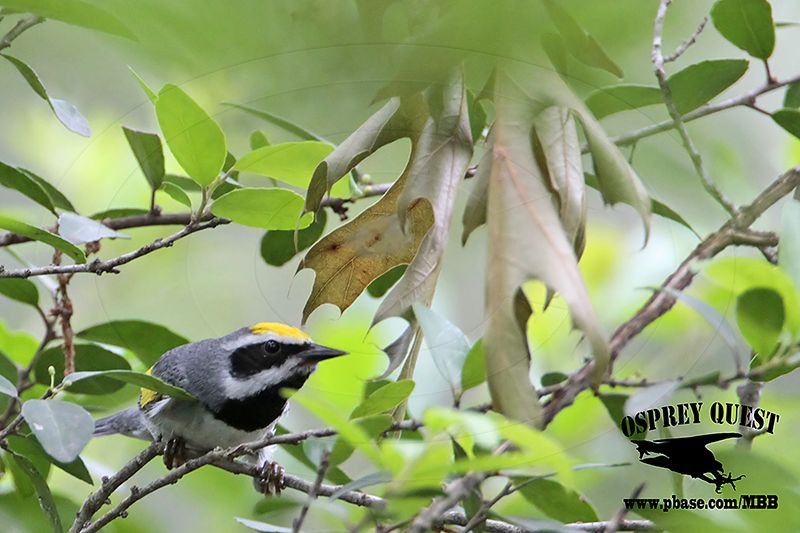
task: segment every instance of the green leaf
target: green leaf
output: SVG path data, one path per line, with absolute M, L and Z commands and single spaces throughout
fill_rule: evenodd
M 181 187 L 170 181 L 164 181 L 158 188 L 177 202 L 191 209 L 192 207 L 192 202 L 188 195 Z
M 307 188 L 316 166 L 334 149 L 330 144 L 314 141 L 306 141 L 302 142 L 290 142 L 265 146 L 257 149 L 241 157 L 232 168 L 244 172 L 249 172 L 273 178 L 279 181 L 301 188 Z
M 564 523 L 583 522 L 595 522 L 599 520 L 595 510 L 585 497 L 574 491 L 551 479 L 535 478 L 531 479 L 514 479 L 515 483 L 522 486 L 519 491 L 525 499 L 534 505 L 547 516 Z
M 775 40 L 775 34 L 771 6 L 767 0 L 718 0 L 711 9 L 711 16 L 714 26 L 727 40 L 753 57 L 765 60 L 769 58 L 774 50 Z
M 10 397 L 15 398 L 18 396 L 17 390 L 15 385 L 4 376 L 0 375 L 0 393 Z
M 194 181 L 203 186 L 207 186 L 218 177 L 227 155 L 224 133 L 217 124 L 198 104 L 181 89 L 175 85 L 167 84 L 161 90 L 155 105 L 158 121 L 167 144 L 178 162 Z
M 272 113 L 232 103 L 225 103 L 223 104 L 238 109 L 260 118 L 281 128 L 293 134 L 299 138 L 304 140 L 317 141 L 328 143 L 324 138 L 304 128 L 285 118 L 279 116 Z
M 131 351 L 148 367 L 153 365 L 166 351 L 189 342 L 187 339 L 158 324 L 135 320 L 119 320 L 97 325 L 76 333 L 79 338 L 100 343 L 123 347 Z
M 408 265 L 403 264 L 395 267 L 386 272 L 374 280 L 367 286 L 367 290 L 370 295 L 375 298 L 380 298 L 400 279 L 405 272 Z
M 71 258 L 77 263 L 81 264 L 86 262 L 86 258 L 84 252 L 68 241 L 59 236 L 42 229 L 38 228 L 8 217 L 0 215 L 0 228 L 4 229 L 11 232 L 20 234 L 33 240 L 39 241 L 49 245 L 56 249 L 61 251 Z
M 620 67 L 611 59 L 595 39 L 581 28 L 572 16 L 567 13 L 558 3 L 550 0 L 544 2 L 549 15 L 563 38 L 567 48 L 574 57 L 588 66 L 604 70 L 614 75 L 618 78 L 622 78 L 624 74 Z
M 420 304 L 415 304 L 411 307 L 424 335 L 425 342 L 436 366 L 440 374 L 448 383 L 455 399 L 459 398 L 463 392 L 461 388 L 461 376 L 466 357 L 470 349 L 470 344 L 466 336 L 460 329 L 440 315 Z
M 35 284 L 29 280 L 24 279 L 4 278 L 0 280 L 0 294 L 19 302 L 33 306 L 37 306 L 39 297 L 38 291 Z
M 788 86 L 784 97 L 783 108 L 791 108 L 795 109 L 800 108 L 800 83 L 796 82 Z
M 254 130 L 251 134 L 249 138 L 249 143 L 251 150 L 255 150 L 263 147 L 268 146 L 271 144 L 266 136 L 263 132 L 259 130 Z
M 64 463 L 69 463 L 76 459 L 91 438 L 94 430 L 94 422 L 90 414 L 77 404 L 52 399 L 50 400 L 29 400 L 22 404 L 22 415 L 35 436 L 47 453 L 55 459 Z
M 741 293 L 737 299 L 736 311 L 737 323 L 742 334 L 756 353 L 760 356 L 759 360 L 763 362 L 768 360 L 776 348 L 785 320 L 784 303 L 781 295 L 774 290 L 766 288 L 754 288 Z
M 90 371 L 120 369 L 130 370 L 130 365 L 125 358 L 96 345 L 88 344 L 76 344 L 75 349 L 75 368 L 79 371 Z M 49 385 L 50 379 L 48 368 L 52 366 L 55 370 L 54 379 L 55 383 L 60 383 L 64 377 L 64 354 L 63 347 L 57 346 L 43 351 L 37 360 L 33 368 L 33 372 L 36 382 L 45 385 Z M 110 393 L 122 388 L 123 384 L 117 381 L 109 379 L 98 379 L 91 382 L 77 384 L 69 390 L 75 393 L 101 395 Z
M 243 225 L 274 230 L 292 230 L 305 228 L 310 225 L 313 219 L 313 214 L 309 213 L 303 214 L 303 198 L 298 194 L 287 189 L 279 188 L 243 188 L 228 193 L 215 200 L 211 207 L 211 211 L 217 216 L 227 218 Z
M 729 87 L 744 75 L 749 65 L 747 60 L 735 59 L 723 59 L 703 61 L 690 66 L 672 75 L 668 80 L 674 103 L 679 113 L 685 114 L 708 102 Z
M 298 231 L 280 230 L 272 230 L 265 233 L 260 246 L 261 256 L 268 265 L 281 266 L 288 262 L 298 253 L 310 247 L 322 236 L 327 220 L 327 213 L 324 209 L 316 213 L 315 221 L 306 228 Z
M 620 429 L 620 424 L 625 415 L 625 405 L 630 396 L 624 393 L 600 393 L 599 398 L 616 428 Z M 640 432 L 636 431 L 638 435 Z
M 779 125 L 794 136 L 800 139 L 800 110 L 796 109 L 782 109 L 772 113 L 772 119 Z
M 145 177 L 153 190 L 158 189 L 162 184 L 165 174 L 165 170 L 163 150 L 160 138 L 157 134 L 150 133 L 134 130 L 123 126 L 122 128 L 131 149 Z
M 371 393 L 367 398 L 352 411 L 350 418 L 354 419 L 387 412 L 403 402 L 409 397 L 415 386 L 414 380 L 406 379 L 389 383 Z
M 19 192 L 50 211 L 55 213 L 55 208 L 51 198 L 40 184 L 28 175 L 17 169 L 0 162 L 0 186 L 15 190 Z
M 32 460 L 43 460 L 54 465 L 74 477 L 91 485 L 93 484 L 91 476 L 80 457 L 69 463 L 64 463 L 56 460 L 48 456 L 37 440 L 31 437 L 25 437 L 17 435 L 9 435 L 7 439 L 9 446 L 13 452 L 27 457 Z
M 465 359 L 461 375 L 461 384 L 462 390 L 468 390 L 481 384 L 486 381 L 486 364 L 485 360 L 486 356 L 483 343 L 483 339 L 478 339 L 470 349 Z
M 563 382 L 567 380 L 568 376 L 560 372 L 549 372 L 541 376 L 540 382 L 543 387 L 553 386 Z
M 98 241 L 105 238 L 112 239 L 129 239 L 130 237 L 116 231 L 95 220 L 70 212 L 64 212 L 59 217 L 58 231 L 61 237 L 76 245 Z
M 156 377 L 144 373 L 127 370 L 106 370 L 104 371 L 84 371 L 71 373 L 64 378 L 63 382 L 66 387 L 70 387 L 74 384 L 82 381 L 89 380 L 93 381 L 107 378 L 134 385 L 163 394 L 177 398 L 188 399 L 195 399 L 192 395 L 180 388 L 169 384 Z
M 383 415 L 374 415 L 358 418 L 354 420 L 365 432 L 369 438 L 376 440 L 392 425 L 392 417 L 387 414 Z M 343 439 L 337 439 L 333 446 L 329 459 L 332 466 L 336 466 L 347 460 L 352 454 L 354 449 L 350 443 Z
M 686 220 L 678 213 L 669 206 L 658 200 L 652 198 L 652 213 L 667 219 L 674 221 L 690 230 L 693 234 L 699 238 L 701 237 Z
M 143 79 L 133 68 L 129 66 L 128 68 L 136 80 L 140 87 L 148 98 L 152 104 L 156 105 L 155 104 L 158 99 L 158 97 L 154 91 L 149 87 Z
M 778 246 L 778 265 L 785 273 L 791 277 L 794 282 L 796 288 L 800 289 L 800 201 L 793 200 L 786 203 L 783 208 L 780 234 L 780 238 Z
M 67 129 L 86 137 L 91 137 L 91 130 L 87 120 L 73 105 L 66 101 L 50 97 L 38 76 L 32 68 L 20 59 L 6 54 L 0 54 L 15 66 L 20 73 L 37 95 L 47 102 L 58 119 Z
M 36 492 L 39 505 L 48 517 L 54 533 L 62 533 L 63 529 L 55 502 L 45 479 L 29 459 L 21 455 L 11 453 L 10 458 L 24 475 L 29 479 Z
M 52 0 L 3 0 L 3 6 L 7 8 L 22 12 L 34 13 L 48 19 L 58 20 L 67 24 L 99 31 L 129 39 L 136 40 L 135 36 L 120 19 L 106 10 L 91 3 L 81 0 L 56 1 Z
M 585 103 L 592 113 L 599 119 L 615 113 L 662 103 L 663 99 L 661 91 L 655 87 L 625 84 L 600 88 L 589 95 Z
M 67 198 L 57 189 L 47 181 L 29 170 L 22 168 L 17 169 L 22 172 L 31 179 L 33 180 L 46 192 L 54 206 L 69 211 L 74 212 L 75 208 Z

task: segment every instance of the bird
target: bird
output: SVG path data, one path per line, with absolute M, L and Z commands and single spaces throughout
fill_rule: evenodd
M 173 397 L 145 388 L 141 388 L 137 405 L 96 421 L 94 436 L 121 434 L 140 439 L 165 442 L 164 463 L 171 470 L 190 458 L 219 447 L 227 448 L 263 439 L 273 435 L 277 423 L 289 406 L 281 389 L 300 389 L 321 361 L 343 356 L 347 352 L 314 343 L 309 335 L 297 328 L 281 323 L 263 322 L 242 328 L 222 337 L 206 339 L 176 347 L 163 354 L 147 373 L 188 392 L 194 399 Z M 256 489 L 266 494 L 279 493 L 283 486 L 284 468 L 271 460 L 272 450 L 267 447 L 247 458 L 259 466 L 260 475 L 255 480 Z
M 720 494 L 722 485 L 729 484 L 735 489 L 734 482 L 746 477 L 743 475 L 733 478 L 731 473 L 725 475 L 722 464 L 706 446 L 711 443 L 731 438 L 739 438 L 743 436 L 739 433 L 729 432 L 723 433 L 709 434 L 667 439 L 658 439 L 654 441 L 642 440 L 631 440 L 636 446 L 639 453 L 639 460 L 644 463 L 663 468 L 699 479 L 715 485 L 715 491 Z M 659 454 L 654 457 L 644 457 L 651 454 Z

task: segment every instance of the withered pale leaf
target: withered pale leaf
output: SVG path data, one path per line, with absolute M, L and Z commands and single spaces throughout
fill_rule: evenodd
M 419 95 L 401 99 L 397 97 L 390 100 L 333 150 L 316 168 L 308 188 L 305 207 L 305 211 L 317 211 L 326 192 L 340 179 L 360 162 L 383 146 L 402 138 L 413 136 L 420 127 L 420 121 L 424 119 L 424 103 Z
M 560 220 L 557 206 L 535 159 L 530 139 L 530 131 L 533 126 L 535 106 L 506 75 L 498 75 L 495 103 L 497 109 L 488 197 L 489 265 L 487 291 L 489 323 L 485 337 L 486 349 L 487 379 L 495 408 L 506 415 L 536 425 L 541 423 L 538 399 L 529 377 L 529 356 L 526 333 L 522 328 L 518 292 L 522 284 L 531 279 L 539 279 L 562 296 L 569 305 L 573 321 L 585 334 L 590 343 L 600 373 L 604 370 L 608 357 L 608 348 L 605 335 L 595 315 L 577 265 L 577 260 Z
M 535 133 L 541 146 L 546 163 L 547 176 L 551 186 L 558 196 L 560 218 L 568 239 L 572 243 L 577 255 L 581 255 L 584 243 L 583 239 L 586 217 L 585 187 L 580 143 L 574 119 L 568 109 L 560 107 L 549 107 L 537 116 L 534 123 Z
M 407 212 L 406 227 L 402 227 L 397 212 L 397 200 L 407 181 L 404 174 L 381 199 L 350 221 L 324 237 L 309 250 L 299 268 L 312 268 L 316 273 L 313 289 L 303 311 L 304 322 L 313 310 L 325 303 L 332 303 L 343 311 L 359 296 L 372 281 L 395 266 L 411 262 L 425 236 L 433 225 L 434 217 L 431 205 L 426 199 L 419 199 L 410 205 Z

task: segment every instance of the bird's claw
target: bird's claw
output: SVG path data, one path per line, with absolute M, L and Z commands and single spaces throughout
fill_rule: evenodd
M 280 495 L 281 491 L 285 486 L 284 475 L 285 471 L 282 466 L 275 462 L 265 462 L 260 469 L 259 476 L 254 480 L 257 491 L 266 495 L 270 495 L 274 492 L 275 495 Z
M 184 440 L 179 437 L 173 437 L 166 441 L 163 456 L 164 464 L 169 469 L 174 469 L 186 462 L 186 445 Z

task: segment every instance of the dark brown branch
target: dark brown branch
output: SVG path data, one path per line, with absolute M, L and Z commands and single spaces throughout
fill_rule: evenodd
M 788 195 L 800 184 L 800 167 L 795 167 L 782 175 L 761 192 L 752 203 L 740 209 L 736 218 L 728 221 L 702 241 L 661 284 L 662 290 L 655 291 L 640 309 L 627 321 L 617 328 L 610 340 L 611 359 L 612 365 L 619 353 L 629 342 L 649 325 L 673 307 L 676 301 L 664 288 L 680 291 L 689 286 L 695 275 L 691 268 L 696 261 L 713 257 L 731 245 L 747 245 L 752 246 L 773 245 L 777 242 L 774 234 L 749 230 L 749 226 L 753 224 L 762 214 L 779 200 Z M 561 410 L 571 404 L 577 395 L 588 387 L 593 369 L 593 363 L 589 362 L 575 373 L 554 392 L 545 406 L 543 415 L 545 424 L 549 423 Z

